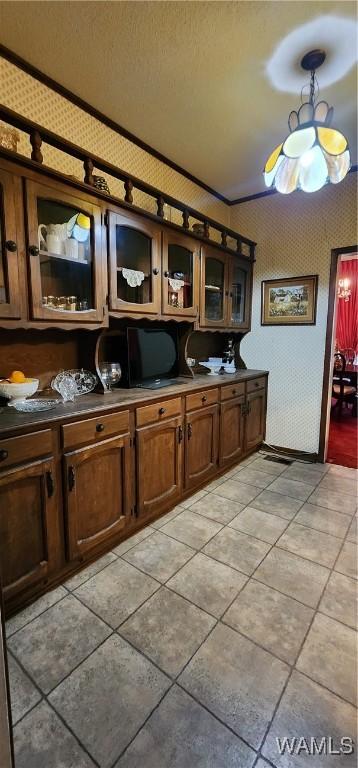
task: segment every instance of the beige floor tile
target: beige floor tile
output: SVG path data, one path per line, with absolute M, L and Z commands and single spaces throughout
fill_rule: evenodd
M 289 521 L 277 516 L 257 510 L 252 507 L 248 506 L 235 517 L 229 525 L 231 527 L 251 535 L 268 543 L 275 543 L 287 527 Z
M 39 598 L 33 603 L 18 613 L 6 622 L 6 636 L 9 637 L 17 631 L 26 625 L 50 607 L 68 595 L 67 591 L 64 587 L 60 586 L 58 587 Z
M 357 545 L 351 542 L 346 541 L 343 546 L 335 566 L 335 570 L 349 577 L 357 579 L 358 551 Z
M 224 525 L 230 522 L 244 507 L 244 505 L 238 502 L 230 500 L 218 495 L 215 493 L 209 493 L 202 499 L 197 502 L 190 508 L 192 512 L 195 512 L 223 524 Z
M 357 517 L 354 517 L 352 521 L 348 532 L 347 539 L 349 542 L 358 543 L 357 522 Z
M 141 572 L 128 563 L 121 560 L 117 560 L 77 589 L 74 594 L 83 603 L 114 629 L 116 628 L 134 611 L 159 588 L 159 583 L 147 575 Z
M 66 598 L 53 606 L 11 637 L 8 641 L 8 647 L 41 690 L 46 693 L 50 691 L 105 639 L 111 632 L 109 627 L 70 594 Z
M 330 577 L 320 604 L 320 611 L 325 614 L 352 627 L 357 630 L 357 581 L 334 571 Z
M 286 550 L 330 568 L 333 566 L 342 543 L 338 538 L 314 529 L 293 522 L 289 526 L 279 540 L 277 546 Z
M 238 571 L 199 552 L 172 578 L 167 582 L 167 586 L 209 613 L 219 618 L 223 613 L 247 581 L 247 577 Z
M 203 489 L 198 491 L 192 495 L 188 498 L 183 500 L 180 502 L 180 506 L 184 508 L 187 508 L 191 506 L 197 501 L 205 496 L 207 492 L 206 489 Z
M 14 727 L 14 745 L 16 768 L 95 768 L 95 764 L 82 748 L 73 735 L 66 727 L 47 702 L 43 701 L 39 704 L 22 720 Z
M 129 551 L 123 555 L 123 559 L 130 563 L 141 570 L 145 573 L 161 582 L 165 582 L 169 578 L 193 556 L 194 550 L 186 545 L 164 534 L 161 529 Z
M 320 484 L 320 488 L 327 488 L 336 492 L 355 496 L 357 499 L 358 485 L 358 478 L 346 478 L 339 475 L 335 475 L 330 473 L 327 473 L 322 480 Z
M 317 682 L 323 685 L 346 700 L 353 704 L 357 704 L 357 633 L 352 629 L 318 612 L 315 617 L 296 665 L 298 669 Z
M 240 482 L 246 483 L 257 487 L 263 489 L 272 483 L 274 479 L 272 475 L 266 472 L 254 468 L 250 465 L 238 471 L 238 473 L 233 476 L 233 480 L 234 479 Z
M 251 768 L 256 756 L 253 751 L 180 688 L 176 685 L 168 693 L 114 768 L 186 768 Z
M 247 504 L 255 498 L 259 492 L 258 488 L 254 486 L 239 482 L 238 480 L 230 479 L 219 486 L 216 490 L 216 495 L 222 496 L 225 498 L 245 504 Z
M 351 479 L 357 479 L 358 475 L 358 470 L 356 469 L 333 464 L 329 464 L 329 475 L 338 475 L 344 478 Z
M 347 515 L 325 508 L 305 503 L 295 517 L 295 523 L 299 523 L 320 531 L 330 534 L 339 538 L 344 538 L 350 524 L 351 516 Z
M 282 474 L 279 478 L 275 479 L 273 483 L 270 486 L 270 491 L 288 496 L 301 501 L 306 501 L 314 489 L 313 485 L 299 481 L 287 479 Z
M 276 477 L 282 474 L 285 470 L 287 465 L 267 460 L 260 454 L 253 462 L 250 466 L 255 470 L 266 472 Z
M 195 549 L 200 549 L 217 533 L 221 530 L 222 526 L 221 524 L 196 513 L 190 509 L 186 509 L 160 529 L 162 532 Z
M 156 520 L 151 522 L 151 527 L 157 529 L 161 528 L 168 522 L 173 519 L 185 509 L 179 505 L 178 505 L 169 512 Z
M 97 560 L 73 576 L 65 582 L 65 585 L 68 590 L 73 591 L 80 586 L 97 573 L 104 569 L 109 564 L 116 561 L 116 556 L 112 552 L 108 552 L 102 557 Z
M 204 549 L 204 553 L 228 565 L 237 569 L 247 575 L 251 575 L 270 549 L 270 545 L 264 542 L 228 527 L 221 531 L 208 543 Z
M 179 679 L 180 684 L 200 702 L 236 733 L 243 738 L 255 749 L 259 747 L 271 718 L 289 673 L 289 667 L 250 641 L 227 626 L 218 624 L 187 666 Z
M 274 547 L 254 574 L 256 579 L 313 608 L 317 607 L 320 598 L 330 573 L 328 569 L 316 563 L 311 562 L 285 550 Z
M 243 589 L 225 614 L 222 620 L 283 660 L 290 664 L 294 663 L 297 656 L 313 615 L 313 610 L 265 585 L 251 579 Z
M 355 497 L 325 488 L 320 485 L 315 490 L 309 498 L 309 503 L 347 514 L 353 515 L 356 510 L 356 501 Z
M 278 493 L 274 493 L 269 490 L 264 490 L 251 502 L 250 506 L 268 513 L 273 514 L 288 520 L 291 520 L 295 515 L 302 505 L 302 501 Z
M 170 685 L 170 680 L 148 660 L 134 649 L 122 638 L 114 634 L 70 675 L 50 696 L 50 702 L 65 721 L 91 755 L 102 768 L 110 768 L 159 702 Z
M 289 681 L 262 749 L 263 754 L 278 768 L 310 768 L 314 765 L 318 768 L 334 768 L 341 763 L 346 768 L 356 768 L 356 754 L 340 756 L 329 754 L 313 756 L 305 753 L 304 748 L 297 755 L 279 754 L 277 739 L 296 738 L 299 745 L 299 740 L 304 738 L 310 746 L 312 737 L 320 744 L 322 737 L 331 737 L 334 748 L 339 748 L 342 736 L 348 736 L 355 740 L 356 722 L 356 714 L 353 706 L 347 703 L 298 672 L 294 672 Z
M 315 486 L 320 482 L 325 475 L 320 468 L 319 470 L 316 464 L 305 464 L 296 462 L 286 469 L 282 475 L 282 478 L 294 480 Z
M 113 549 L 113 551 L 117 556 L 121 556 L 137 544 L 150 536 L 154 531 L 153 527 L 147 526 L 139 531 L 128 538 L 123 542 Z
M 42 699 L 41 694 L 21 668 L 11 654 L 8 654 L 8 663 L 11 703 L 12 723 L 14 725 L 31 709 Z
M 215 619 L 199 608 L 169 589 L 162 587 L 157 593 L 140 608 L 121 626 L 119 631 L 122 636 L 148 657 L 167 674 L 173 677 L 177 676 L 207 636 L 215 624 Z

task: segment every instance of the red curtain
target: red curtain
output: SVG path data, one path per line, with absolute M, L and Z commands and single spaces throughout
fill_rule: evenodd
M 349 348 L 353 348 L 357 352 L 358 342 L 358 293 L 357 286 L 358 264 L 358 259 L 341 260 L 339 267 L 338 279 L 348 279 L 351 295 L 347 302 L 342 298 L 338 298 L 336 330 L 336 338 L 338 349 L 342 351 Z

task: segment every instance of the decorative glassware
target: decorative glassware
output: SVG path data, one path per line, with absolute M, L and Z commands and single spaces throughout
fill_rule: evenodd
M 75 397 L 78 393 L 77 386 L 76 382 L 72 376 L 68 375 L 64 375 L 57 385 L 57 390 L 61 395 L 64 402 L 73 402 L 75 399 Z
M 120 364 L 115 362 L 102 362 L 99 368 L 102 380 L 108 390 L 112 390 L 115 385 L 121 380 L 122 373 Z

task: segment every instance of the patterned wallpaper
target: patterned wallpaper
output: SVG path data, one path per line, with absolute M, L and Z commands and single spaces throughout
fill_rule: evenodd
M 0 57 L 0 70 L 1 100 L 4 105 L 55 132 L 65 138 L 119 167 L 202 212 L 221 223 L 229 225 L 229 207 L 185 177 L 103 124 L 11 63 Z M 60 171 L 83 179 L 83 168 L 80 162 L 44 144 L 43 150 L 44 162 Z M 138 191 L 134 195 L 134 202 L 155 213 L 155 202 Z M 120 182 L 108 177 L 111 192 L 123 198 L 123 186 Z M 27 136 L 23 134 L 18 148 L 21 153 L 29 156 L 31 148 Z M 173 219 L 181 224 L 181 217 L 173 211 Z
M 357 244 L 357 173 L 351 173 L 338 186 L 330 185 L 313 194 L 295 192 L 286 196 L 277 194 L 231 207 L 231 226 L 240 230 L 258 243 L 254 277 L 252 332 L 245 337 L 241 345 L 241 355 L 249 367 L 270 370 L 266 442 L 279 446 L 309 452 L 318 452 L 323 369 L 327 313 L 331 249 Z M 317 314 L 316 326 L 271 327 L 260 325 L 261 301 L 261 281 L 267 278 L 319 274 Z

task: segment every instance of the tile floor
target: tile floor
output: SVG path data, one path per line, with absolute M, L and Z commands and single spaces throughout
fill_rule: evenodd
M 333 465 L 280 464 L 267 461 L 262 453 L 256 454 L 78 574 L 7 622 L 7 629 L 16 761 L 16 768 L 226 768 L 300 768 L 313 765 L 336 766 L 338 756 L 279 755 L 276 737 L 332 737 L 335 748 L 342 736 L 355 737 L 356 674 L 357 472 Z M 354 753 L 343 758 L 345 768 L 357 765 Z

